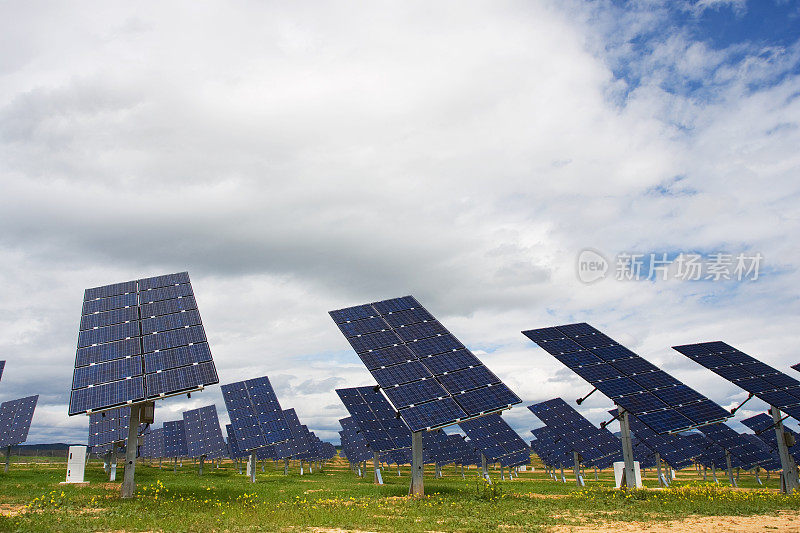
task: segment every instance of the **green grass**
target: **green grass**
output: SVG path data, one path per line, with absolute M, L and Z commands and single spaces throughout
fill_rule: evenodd
M 265 473 L 259 471 L 254 485 L 229 462 L 218 469 L 206 465 L 206 475 L 199 476 L 190 461 L 176 473 L 165 463 L 163 471 L 156 466 L 137 465 L 137 499 L 120 500 L 118 483 L 108 483 L 99 462 L 88 464 L 85 486 L 59 485 L 65 475 L 65 464 L 51 463 L 13 464 L 10 472 L 0 476 L 0 531 L 184 531 L 215 530 L 248 531 L 300 530 L 316 527 L 360 530 L 447 531 L 540 531 L 559 524 L 594 524 L 599 520 L 650 521 L 676 520 L 689 515 L 729 515 L 774 514 L 781 510 L 800 511 L 800 497 L 779 495 L 774 475 L 764 489 L 757 489 L 752 474 L 742 473 L 739 485 L 752 489 L 734 491 L 712 482 L 704 483 L 692 469 L 683 471 L 671 490 L 614 491 L 612 473 L 606 470 L 596 482 L 592 471 L 586 471 L 587 489 L 578 489 L 571 478 L 566 484 L 553 481 L 540 469 L 522 474 L 518 480 L 500 482 L 487 489 L 472 468 L 464 481 L 452 466 L 444 468 L 445 478 L 434 480 L 432 469 L 426 472 L 426 498 L 408 499 L 408 469 L 399 478 L 393 468 L 384 470 L 385 486 L 372 485 L 370 472 L 360 479 L 339 459 L 321 472 L 300 476 L 295 463 L 289 476 L 269 462 Z M 645 478 L 646 487 L 658 486 L 651 471 Z M 499 478 L 499 471 L 492 470 L 492 478 Z

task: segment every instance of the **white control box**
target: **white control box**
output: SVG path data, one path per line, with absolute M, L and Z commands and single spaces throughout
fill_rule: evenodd
M 84 476 L 87 456 L 86 452 L 87 448 L 86 446 L 69 446 L 68 456 L 66 482 L 67 483 L 84 483 Z
M 623 474 L 625 467 L 624 460 L 619 462 L 614 462 L 613 467 L 614 465 L 615 484 L 616 488 L 620 488 L 622 481 Z M 638 461 L 634 461 L 635 480 L 635 484 L 636 488 L 642 488 L 642 483 L 641 479 L 640 466 Z

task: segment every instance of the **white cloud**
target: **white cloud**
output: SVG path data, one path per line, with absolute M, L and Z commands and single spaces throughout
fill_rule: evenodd
M 3 400 L 31 391 L 43 394 L 31 434 L 32 442 L 85 438 L 85 429 L 66 413 L 80 301 L 85 287 L 184 269 L 190 272 L 222 382 L 268 373 L 275 382 L 282 402 L 326 438 L 336 438 L 337 419 L 346 415 L 332 388 L 368 384 L 371 379 L 326 314 L 331 309 L 412 292 L 468 345 L 488 352 L 482 359 L 528 402 L 577 396 L 589 387 L 518 333 L 523 329 L 579 320 L 589 321 L 726 406 L 738 391 L 668 349 L 673 344 L 722 338 L 783 369 L 797 362 L 791 330 L 797 313 L 798 197 L 800 82 L 791 72 L 799 51 L 736 49 L 747 58 L 731 63 L 730 50 L 712 50 L 678 32 L 644 53 L 631 47 L 629 39 L 664 22 L 657 4 L 616 16 L 579 4 L 363 4 L 358 7 L 238 5 L 98 5 L 34 10 L 22 4 L 1 7 L 0 35 L 13 36 L 14 47 L 0 47 L 0 173 L 1 349 L 8 362 L 0 390 Z M 609 254 L 625 251 L 755 250 L 764 254 L 770 273 L 753 284 L 580 283 L 575 276 L 575 255 L 587 245 Z M 183 409 L 214 402 L 223 410 L 218 386 L 187 400 L 171 399 L 158 408 L 164 419 L 177 418 Z M 714 98 L 670 90 L 665 84 L 689 79 L 706 85 Z M 597 423 L 611 403 L 596 394 L 583 406 Z M 520 431 L 538 424 L 522 407 L 508 415 Z M 619 64 L 637 73 L 638 85 L 614 76 Z M 658 195 L 658 185 L 683 193 Z

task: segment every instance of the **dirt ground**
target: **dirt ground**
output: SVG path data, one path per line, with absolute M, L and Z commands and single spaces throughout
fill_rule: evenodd
M 617 521 L 578 526 L 559 526 L 549 529 L 554 533 L 627 532 L 671 533 L 680 532 L 698 533 L 703 532 L 725 533 L 732 532 L 750 532 L 776 530 L 788 532 L 800 532 L 800 512 L 782 512 L 777 515 L 735 516 L 690 516 L 683 520 L 665 523 L 649 522 L 645 523 L 639 522 L 626 523 Z

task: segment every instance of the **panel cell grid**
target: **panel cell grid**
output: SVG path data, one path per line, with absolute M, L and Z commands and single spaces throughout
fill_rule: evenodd
M 188 274 L 183 272 L 89 289 L 85 291 L 79 330 L 72 390 L 69 409 L 69 415 L 106 409 L 194 390 L 219 382 L 217 376 Z
M 330 315 L 399 413 L 401 418 L 412 431 L 428 430 L 452 424 L 478 414 L 502 410 L 522 401 L 506 387 L 453 335 L 411 296 L 399 298 L 332 311 Z M 467 369 L 473 370 L 455 375 L 450 374 Z
M 599 390 L 615 402 L 639 417 L 640 421 L 657 433 L 676 432 L 727 419 L 731 416 L 728 412 L 623 346 L 586 323 L 580 323 L 525 331 L 525 335 Z M 580 345 L 580 350 L 575 349 L 574 344 Z M 573 351 L 561 353 L 568 349 Z

